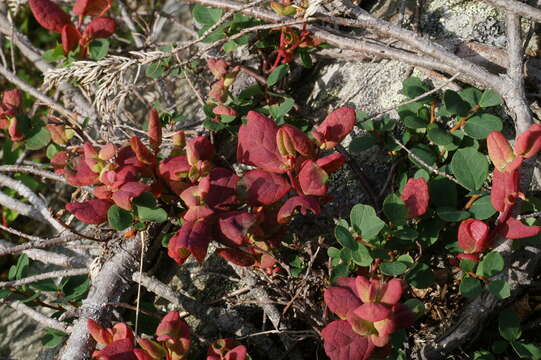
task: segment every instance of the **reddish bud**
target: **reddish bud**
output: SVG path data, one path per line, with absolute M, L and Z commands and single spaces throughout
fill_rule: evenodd
M 20 90 L 16 89 L 12 89 L 14 90 L 5 91 L 3 92 L 2 103 L 2 107 L 6 109 L 4 110 L 11 111 L 15 111 L 21 104 L 21 100 L 22 96 Z
M 161 122 L 158 113 L 156 109 L 152 108 L 149 113 L 148 120 L 148 134 L 150 141 L 152 147 L 155 152 L 157 152 L 162 141 L 162 133 Z
M 511 172 L 501 172 L 495 169 L 493 173 L 493 176 L 491 192 L 491 203 L 495 210 L 502 212 L 506 211 L 509 207 L 514 205 L 515 199 L 519 193 L 519 182 L 520 178 L 518 169 Z
M 64 54 L 68 54 L 71 51 L 75 50 L 79 44 L 81 36 L 77 29 L 72 23 L 64 25 L 61 31 L 61 40 L 64 50 Z
M 209 58 L 207 61 L 207 65 L 209 69 L 214 76 L 217 80 L 221 80 L 227 73 L 228 64 L 223 60 L 221 59 L 217 59 Z
M 520 164 L 522 160 L 516 160 L 512 149 L 509 143 L 505 138 L 501 132 L 497 131 L 493 131 L 488 135 L 487 140 L 487 145 L 489 156 L 491 160 L 495 166 L 497 170 L 504 172 L 508 172 L 512 171 L 517 168 Z
M 406 217 L 411 218 L 417 217 L 423 215 L 427 211 L 429 202 L 429 193 L 427 181 L 422 178 L 410 178 L 406 184 L 400 197 L 405 203 L 407 210 L 408 215 Z
M 327 116 L 324 121 L 313 130 L 312 134 L 322 149 L 330 149 L 334 147 L 338 144 L 352 131 L 355 124 L 356 117 L 355 112 L 352 108 L 346 107 L 341 107 Z
M 465 253 L 468 254 L 483 252 L 489 247 L 490 235 L 490 227 L 482 221 L 470 218 L 461 222 L 458 231 L 458 243 Z

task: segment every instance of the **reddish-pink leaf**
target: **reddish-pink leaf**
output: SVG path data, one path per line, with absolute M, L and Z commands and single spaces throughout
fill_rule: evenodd
M 516 138 L 515 145 L 515 154 L 524 158 L 529 158 L 537 154 L 541 148 L 541 125 L 537 124 L 534 124 L 526 131 L 522 133 Z
M 245 346 L 243 345 L 239 345 L 227 352 L 225 356 L 224 360 L 245 360 L 247 355 L 247 350 Z
M 206 200 L 208 205 L 213 208 L 222 210 L 226 210 L 228 207 L 237 203 L 236 189 L 239 177 L 230 170 L 223 168 L 213 168 L 209 174 L 210 184 L 210 188 Z
M 240 192 L 244 194 L 250 204 L 256 206 L 272 204 L 280 199 L 290 190 L 290 186 L 286 179 L 279 175 L 262 170 L 253 170 L 248 172 L 239 180 L 238 184 Z
M 259 167 L 264 170 L 276 173 L 284 173 L 287 169 L 286 165 L 283 163 L 281 155 L 277 148 L 276 139 L 278 128 L 274 121 L 254 111 L 249 111 L 247 117 L 247 123 L 240 127 L 238 135 L 237 160 L 238 162 Z
M 517 220 L 511 217 L 510 216 L 502 226 L 501 234 L 506 238 L 513 239 L 518 239 L 538 235 L 541 231 L 541 226 L 528 226 Z
M 352 131 L 355 124 L 356 117 L 355 112 L 352 108 L 346 107 L 341 107 L 327 116 L 324 121 L 313 130 L 312 134 L 322 149 L 330 149 L 334 147 L 338 144 Z
M 166 346 L 171 349 L 174 349 L 177 355 L 183 355 L 187 353 L 190 347 L 191 341 L 190 329 L 184 320 L 180 319 L 180 316 L 178 312 L 169 312 L 161 321 L 156 330 L 156 340 L 162 342 L 166 342 Z
M 504 211 L 514 204 L 514 200 L 518 194 L 520 182 L 519 169 L 517 169 L 511 172 L 501 172 L 495 169 L 493 173 L 493 176 L 491 192 L 491 203 L 495 210 L 502 212 Z
M 319 214 L 321 210 L 319 202 L 316 197 L 310 196 L 301 195 L 289 198 L 281 207 L 277 215 L 277 223 L 282 224 L 288 223 L 296 211 L 300 212 L 303 215 L 307 215 L 309 211 L 315 214 Z
M 144 164 L 148 165 L 153 164 L 156 159 L 154 155 L 152 153 L 141 141 L 138 137 L 134 136 L 130 139 L 130 145 L 138 160 Z
M 323 329 L 321 333 L 324 343 L 325 354 L 332 360 L 368 360 L 374 350 L 374 345 L 365 337 L 360 336 L 356 333 L 353 330 L 348 322 L 344 320 L 338 320 L 330 323 Z
M 423 215 L 427 211 L 429 202 L 429 193 L 427 181 L 422 178 L 410 178 L 406 184 L 400 197 L 405 203 L 407 210 L 408 218 L 412 218 L 417 217 Z
M 132 330 L 124 323 L 120 322 L 116 324 L 115 324 L 111 330 L 112 330 L 113 336 L 113 341 L 121 340 L 124 339 L 128 339 L 133 345 L 134 341 L 134 336 Z
M 162 161 L 159 166 L 159 172 L 162 177 L 167 180 L 172 181 L 179 181 L 185 179 L 188 175 L 189 171 L 191 167 L 187 160 L 186 156 L 178 156 L 170 157 Z
M 256 215 L 241 211 L 234 211 L 226 213 L 220 215 L 218 222 L 221 233 L 235 244 L 240 246 L 247 241 L 247 236 L 251 228 L 257 221 Z
M 8 132 L 12 141 L 15 142 L 21 141 L 26 137 L 20 128 L 20 124 L 17 118 L 17 117 L 14 116 L 10 118 L 9 129 L 8 127 Z
M 209 161 L 213 159 L 214 153 L 214 148 L 208 137 L 204 136 L 200 136 L 189 140 L 186 144 L 186 151 L 187 157 L 189 164 L 193 166 L 197 165 L 198 161 Z
M 312 160 L 307 160 L 303 162 L 303 163 L 299 172 L 298 179 L 302 192 L 306 195 L 324 196 L 327 192 L 327 187 L 326 183 L 328 179 L 328 174 L 322 169 Z
M 209 58 L 208 60 L 207 58 L 207 65 L 209 69 L 216 79 L 219 80 L 223 78 L 227 73 L 227 69 L 228 65 L 224 60 L 220 59 Z
M 362 303 L 361 301 L 353 291 L 350 288 L 338 286 L 334 286 L 329 288 L 324 291 L 324 299 L 325 303 L 334 314 L 338 315 L 342 319 L 346 319 L 348 313 L 359 307 Z
M 72 11 L 75 15 L 86 16 L 101 16 L 107 12 L 111 7 L 112 0 L 76 0 L 74 5 Z
M 29 0 L 28 2 L 31 10 L 36 20 L 42 27 L 46 29 L 57 33 L 61 33 L 62 29 L 65 25 L 72 24 L 69 15 L 62 10 L 60 6 L 50 0 Z
M 107 161 L 113 158 L 116 154 L 116 148 L 114 144 L 110 143 L 109 143 L 102 147 L 98 153 L 98 158 L 102 160 Z
M 138 360 L 133 352 L 134 346 L 132 342 L 128 339 L 124 339 L 115 341 L 99 351 L 95 351 L 92 355 L 93 358 L 100 360 Z
M 93 200 L 89 200 L 81 203 L 77 202 L 74 202 L 66 204 L 66 209 L 70 212 L 79 220 L 85 223 L 99 225 L 107 220 L 107 212 L 112 204 L 111 200 L 95 199 Z
M 214 251 L 219 256 L 232 263 L 239 266 L 251 266 L 255 264 L 255 257 L 239 249 L 231 248 L 220 248 Z
M 168 255 L 172 258 L 179 264 L 183 264 L 190 255 L 191 254 L 200 262 L 202 262 L 206 255 L 208 245 L 211 239 L 208 221 L 202 220 L 194 223 L 186 221 L 181 228 L 170 240 L 168 247 Z
M 490 237 L 490 227 L 482 221 L 470 218 L 461 222 L 458 231 L 458 244 L 464 251 L 467 254 L 483 252 L 488 248 Z
M 59 145 L 64 145 L 67 143 L 68 139 L 66 135 L 65 126 L 63 125 L 47 124 L 46 126 L 51 136 L 52 141 L 56 144 Z
M 306 134 L 294 126 L 286 124 L 279 128 L 276 135 L 276 141 L 277 147 L 282 156 L 296 156 L 298 154 L 311 158 L 314 153 L 314 146 Z
M 91 40 L 99 38 L 107 38 L 111 36 L 115 33 L 116 29 L 116 22 L 114 19 L 107 17 L 94 17 L 85 29 L 84 34 L 85 39 Z
M 153 360 L 157 359 L 157 358 L 150 355 L 145 350 L 136 348 L 134 350 L 133 348 L 133 353 L 135 356 L 137 360 Z
M 209 98 L 218 102 L 222 102 L 226 100 L 227 92 L 227 90 L 225 86 L 224 80 L 219 80 L 212 84 L 211 88 L 209 92 Z
M 220 104 L 213 108 L 213 112 L 214 114 L 219 116 L 223 115 L 228 116 L 237 116 L 237 112 L 232 108 L 224 105 L 222 104 Z
M 353 309 L 353 313 L 360 318 L 367 321 L 372 322 L 380 321 L 386 319 L 390 315 L 391 311 L 389 306 L 379 303 L 370 302 L 361 305 L 354 310 Z
M 61 40 L 64 50 L 64 54 L 68 54 L 71 51 L 76 49 L 79 44 L 80 38 L 80 33 L 74 25 L 70 23 L 65 25 L 64 26 L 61 31 Z
M 67 181 L 70 185 L 77 186 L 84 186 L 93 185 L 98 182 L 98 174 L 92 171 L 83 159 L 80 157 L 74 160 L 76 164 L 75 169 L 75 175 L 67 177 Z
M 2 107 L 3 107 L 5 111 L 15 111 L 20 105 L 22 96 L 20 90 L 16 89 L 12 89 L 14 90 L 5 91 L 3 92 L 2 103 Z
M 141 338 L 137 340 L 138 343 L 141 347 L 151 359 L 161 359 L 166 356 L 165 350 L 162 345 L 154 341 L 142 338 Z
M 107 345 L 113 342 L 113 337 L 111 331 L 104 328 L 94 320 L 89 318 L 87 321 L 87 328 L 90 334 L 98 343 L 103 345 Z
M 488 135 L 487 140 L 487 145 L 489 156 L 491 160 L 495 166 L 499 171 L 511 171 L 515 169 L 520 163 L 515 161 L 515 155 L 509 143 L 502 133 L 498 131 L 493 131 Z
M 393 305 L 398 303 L 402 295 L 404 285 L 401 279 L 394 278 L 390 280 L 385 284 L 381 288 L 379 296 L 379 301 L 385 304 Z
M 138 182 L 128 182 L 122 185 L 118 191 L 112 193 L 112 199 L 116 205 L 128 211 L 132 211 L 132 200 L 140 195 L 144 192 L 148 190 L 148 185 Z
M 157 152 L 162 141 L 162 131 L 161 122 L 157 110 L 154 108 L 152 108 L 148 116 L 148 134 L 150 141 L 152 147 L 155 152 Z
M 317 165 L 324 170 L 327 174 L 331 174 L 341 168 L 344 164 L 346 160 L 345 156 L 339 153 L 333 153 L 318 159 L 316 162 Z

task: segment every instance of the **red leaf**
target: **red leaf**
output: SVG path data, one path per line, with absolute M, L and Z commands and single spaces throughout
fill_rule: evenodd
M 216 79 L 219 80 L 223 78 L 227 73 L 227 71 L 228 63 L 221 59 L 208 58 L 210 59 L 207 59 L 207 65 L 209 69 Z
M 179 181 L 184 179 L 187 177 L 191 167 L 187 160 L 186 156 L 173 156 L 175 157 L 170 157 L 162 161 L 159 166 L 159 172 L 162 177 L 167 180 L 172 181 Z
M 330 322 L 321 332 L 324 343 L 325 354 L 332 360 L 368 360 L 374 350 L 374 345 L 366 337 L 362 337 L 355 333 L 347 321 L 341 320 Z
M 186 144 L 186 153 L 189 164 L 193 166 L 197 165 L 198 161 L 209 161 L 213 159 L 214 153 L 214 148 L 208 137 L 204 136 L 200 136 L 189 140 Z
M 29 0 L 28 2 L 31 10 L 37 22 L 44 28 L 50 31 L 58 33 L 62 33 L 62 29 L 65 25 L 72 24 L 69 15 L 62 10 L 57 4 L 49 0 Z
M 122 185 L 118 191 L 112 193 L 112 200 L 120 207 L 128 211 L 132 211 L 132 200 L 140 195 L 144 192 L 148 190 L 148 185 L 138 182 L 128 182 Z
M 533 156 L 538 153 L 541 148 L 541 125 L 537 124 L 534 124 L 526 131 L 517 136 L 515 143 L 515 154 L 524 158 L 529 158 Z
M 210 237 L 209 224 L 204 220 L 193 222 L 186 221 L 181 228 L 170 240 L 168 247 L 168 255 L 172 258 L 179 264 L 183 264 L 190 255 L 191 253 L 201 263 L 204 259 L 207 252 L 207 248 L 210 241 Z
M 403 289 L 403 282 L 399 279 L 395 278 L 390 280 L 382 286 L 380 290 L 379 301 L 384 304 L 393 305 L 398 303 L 402 295 Z
M 520 182 L 519 169 L 517 169 L 511 172 L 501 172 L 496 169 L 493 172 L 493 176 L 491 192 L 491 204 L 496 210 L 502 212 L 504 211 L 514 204 L 514 200 L 518 195 Z
M 84 186 L 93 185 L 98 182 L 98 174 L 92 171 L 88 166 L 85 161 L 83 161 L 81 157 L 79 157 L 73 161 L 77 162 L 76 163 L 75 170 L 75 175 L 67 177 L 67 181 L 70 185 L 75 186 Z
M 148 354 L 145 350 L 135 348 L 137 349 L 133 349 L 133 353 L 135 356 L 137 360 L 154 360 L 157 358 Z
M 154 341 L 142 338 L 141 338 L 137 340 L 138 343 L 147 355 L 148 356 L 150 356 L 150 359 L 161 359 L 166 356 L 165 350 L 162 345 Z
M 138 137 L 134 136 L 130 139 L 130 145 L 138 160 L 144 164 L 148 165 L 153 164 L 156 158 L 155 157 L 152 153 L 141 141 Z
M 64 51 L 64 54 L 68 54 L 71 51 L 76 49 L 79 44 L 80 38 L 81 37 L 79 32 L 74 25 L 70 23 L 66 25 L 62 28 L 61 35 L 61 39 Z
M 488 248 L 490 237 L 490 227 L 482 221 L 470 218 L 461 222 L 458 231 L 458 244 L 464 251 L 467 254 L 483 252 Z
M 20 90 L 16 89 L 12 89 L 14 90 L 4 91 L 3 93 L 2 102 L 2 106 L 4 110 L 11 111 L 15 111 L 20 105 L 22 96 Z
M 83 16 L 101 16 L 107 12 L 111 7 L 112 0 L 76 0 L 76 1 L 72 9 L 73 14 Z
M 211 88 L 209 92 L 209 98 L 218 102 L 222 102 L 226 100 L 227 92 L 227 90 L 225 86 L 224 80 L 219 80 L 212 84 Z
M 148 134 L 150 141 L 152 147 L 155 152 L 157 152 L 162 141 L 162 131 L 161 124 L 158 113 L 156 109 L 152 108 L 149 113 L 148 120 Z
M 310 196 L 301 195 L 299 196 L 291 197 L 282 205 L 277 215 L 277 223 L 282 224 L 288 223 L 297 209 L 302 215 L 307 215 L 309 210 L 310 211 L 315 214 L 319 214 L 321 210 L 319 202 L 316 197 Z
M 312 160 L 307 160 L 303 162 L 303 163 L 299 172 L 298 179 L 302 192 L 306 195 L 324 196 L 327 192 L 327 187 L 326 183 L 328 179 L 328 174 L 322 169 Z
M 206 200 L 207 204 L 211 207 L 216 209 L 225 210 L 231 205 L 237 204 L 236 190 L 239 177 L 230 170 L 223 168 L 213 168 L 209 174 L 210 182 L 210 188 Z
M 161 321 L 156 330 L 156 341 L 165 342 L 167 347 L 175 349 L 175 353 L 178 355 L 183 355 L 187 353 L 190 347 L 191 341 L 190 336 L 190 329 L 184 320 L 180 319 L 180 316 L 178 312 L 169 312 Z
M 324 121 L 313 130 L 312 134 L 322 149 L 330 149 L 334 147 L 338 144 L 352 131 L 355 124 L 356 117 L 355 112 L 352 108 L 346 107 L 341 107 L 327 116 Z
M 115 324 L 112 329 L 113 337 L 113 341 L 116 341 L 124 339 L 128 339 L 133 345 L 134 341 L 134 336 L 132 330 L 124 323 L 120 322 L 116 324 Z
M 341 168 L 344 164 L 346 160 L 345 156 L 339 153 L 334 153 L 318 159 L 316 162 L 317 165 L 324 170 L 327 174 L 331 174 Z
M 98 343 L 103 345 L 107 345 L 113 342 L 113 338 L 112 333 L 108 330 L 104 328 L 94 320 L 89 318 L 87 321 L 87 327 L 90 334 Z
M 113 158 L 116 154 L 116 148 L 114 144 L 110 143 L 109 143 L 102 147 L 98 153 L 98 158 L 102 160 L 107 161 Z
M 107 220 L 107 212 L 112 204 L 111 200 L 95 199 L 93 200 L 89 200 L 81 203 L 77 202 L 74 202 L 66 204 L 66 209 L 70 212 L 79 220 L 85 223 L 99 225 Z
M 313 144 L 305 133 L 291 125 L 284 125 L 278 129 L 276 136 L 276 141 L 277 147 L 282 156 L 297 156 L 297 153 L 307 157 L 312 157 L 314 152 Z
M 238 345 L 238 346 L 229 351 L 226 355 L 224 360 L 244 360 L 246 359 L 247 351 L 246 347 L 243 345 Z
M 429 193 L 427 181 L 422 178 L 410 178 L 406 184 L 400 197 L 405 203 L 407 210 L 408 214 L 408 218 L 412 218 L 417 217 L 423 215 L 427 211 L 429 202 Z
M 218 222 L 221 233 L 235 244 L 240 246 L 247 241 L 247 236 L 251 227 L 256 223 L 256 215 L 241 211 L 234 211 L 226 213 L 220 215 Z
M 504 172 L 512 171 L 518 167 L 523 159 L 515 159 L 515 155 L 509 143 L 502 133 L 498 131 L 493 131 L 488 135 L 487 140 L 487 145 L 489 156 L 491 160 L 495 166 L 497 170 Z
M 214 251 L 219 256 L 232 263 L 239 266 L 251 266 L 255 264 L 255 259 L 252 255 L 245 252 L 239 249 L 231 248 L 220 248 Z
M 372 322 L 380 321 L 386 319 L 390 315 L 391 311 L 389 307 L 383 304 L 371 302 L 367 303 L 361 305 L 352 312 L 360 318 L 367 321 Z
M 17 142 L 23 140 L 25 137 L 24 133 L 22 132 L 20 128 L 20 124 L 17 118 L 18 117 L 13 116 L 10 120 L 9 129 L 8 127 L 8 132 L 12 141 Z
M 247 123 L 240 127 L 238 135 L 237 160 L 238 162 L 259 167 L 264 170 L 276 173 L 284 173 L 287 169 L 286 165 L 282 162 L 282 157 L 277 148 L 276 139 L 278 128 L 274 121 L 254 111 L 249 111 L 247 117 Z
M 107 17 L 95 17 L 86 27 L 83 35 L 90 43 L 93 39 L 102 38 L 107 38 L 111 36 L 115 33 L 116 29 L 116 23 L 114 19 Z
M 253 170 L 246 173 L 238 183 L 241 193 L 245 194 L 248 202 L 254 206 L 267 205 L 274 203 L 283 197 L 290 190 L 290 186 L 286 179 L 279 175 L 261 170 Z
M 237 116 L 237 113 L 233 108 L 220 104 L 213 108 L 213 112 L 214 114 L 219 116 L 223 115 L 228 116 Z
M 95 351 L 92 355 L 92 357 L 101 360 L 138 360 L 133 352 L 134 346 L 132 342 L 128 339 L 124 339 L 113 342 L 101 350 Z
M 338 286 L 334 286 L 329 288 L 324 291 L 324 299 L 325 303 L 334 314 L 338 315 L 342 319 L 346 319 L 348 313 L 359 307 L 362 303 L 360 299 L 357 296 L 350 288 Z
M 52 141 L 56 144 L 59 145 L 64 145 L 67 143 L 68 139 L 66 135 L 65 126 L 63 125 L 47 124 L 46 126 L 51 136 Z
M 502 225 L 502 229 L 501 231 L 502 235 L 506 238 L 513 239 L 518 239 L 538 235 L 541 231 L 541 226 L 528 226 L 517 220 L 511 217 L 509 217 L 506 222 Z

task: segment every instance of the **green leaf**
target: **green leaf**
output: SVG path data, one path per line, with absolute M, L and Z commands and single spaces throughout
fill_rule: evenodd
M 301 49 L 300 53 L 300 57 L 302 64 L 305 68 L 311 68 L 313 67 L 313 63 L 310 54 L 306 51 L 302 51 Z
M 327 249 L 327 255 L 331 258 L 339 258 L 340 256 L 340 250 L 334 247 L 331 247 Z
M 345 228 L 341 226 L 336 226 L 335 230 L 335 234 L 336 238 L 341 245 L 346 248 L 353 249 L 355 249 L 355 242 L 350 232 Z
M 480 189 L 488 176 L 488 162 L 485 155 L 482 154 L 472 147 L 457 150 L 453 156 L 451 163 L 451 169 L 459 182 L 467 189 L 473 191 Z
M 8 278 L 8 280 L 12 281 L 13 280 L 19 280 L 27 275 L 28 268 L 30 263 L 30 261 L 27 255 L 23 253 L 23 254 L 19 255 L 16 265 L 12 265 L 9 271 Z
M 475 219 L 481 220 L 485 220 L 493 216 L 496 212 L 491 203 L 491 200 L 489 195 L 477 199 L 472 205 L 469 211 Z
M 494 280 L 489 283 L 488 288 L 491 293 L 497 298 L 500 299 L 504 299 L 510 297 L 511 293 L 510 292 L 510 287 L 508 283 L 504 280 Z
M 294 99 L 290 97 L 286 97 L 282 103 L 278 105 L 272 105 L 270 108 L 270 114 L 273 118 L 277 120 L 282 118 L 284 116 L 292 109 L 295 104 L 295 103 Z
M 486 277 L 490 277 L 494 276 L 504 270 L 505 262 L 501 254 L 494 252 L 490 252 L 484 256 L 479 265 L 477 269 L 477 275 Z
M 446 90 L 443 96 L 443 102 L 447 111 L 452 115 L 465 116 L 469 112 L 470 108 L 469 104 L 462 99 L 457 92 L 450 90 Z
M 423 289 L 428 288 L 434 283 L 435 279 L 434 275 L 432 271 L 428 265 L 424 263 L 417 263 L 412 269 L 411 271 L 406 274 L 405 278 L 409 285 L 415 288 L 419 289 Z
M 478 264 L 474 261 L 469 260 L 465 259 L 460 259 L 460 264 L 459 262 L 460 269 L 464 271 L 465 272 L 473 272 L 475 269 L 477 265 Z
M 469 104 L 471 108 L 472 108 L 479 104 L 482 95 L 481 91 L 475 88 L 467 88 L 465 89 L 460 91 L 459 94 L 462 98 L 465 101 Z
M 423 302 L 416 298 L 407 299 L 404 303 L 410 310 L 412 312 L 416 315 L 416 318 L 419 318 L 424 315 L 424 314 L 426 310 L 425 306 Z
M 30 287 L 36 290 L 41 291 L 55 291 L 59 290 L 55 283 L 52 279 L 45 279 L 40 281 L 29 284 Z
M 146 68 L 145 71 L 145 75 L 150 78 L 155 79 L 161 78 L 165 71 L 165 67 L 161 61 L 160 61 L 149 64 Z
M 238 44 L 234 41 L 230 41 L 232 40 L 228 41 L 223 45 L 223 49 L 225 53 L 235 51 L 238 46 Z
M 335 266 L 333 268 L 331 272 L 331 283 L 335 283 L 338 278 L 341 277 L 346 276 L 346 278 L 349 274 L 349 269 L 348 264 L 343 263 Z
M 423 161 L 430 166 L 435 166 L 436 162 L 437 156 L 434 151 L 430 146 L 423 144 L 418 144 L 411 148 L 411 152 Z M 425 168 L 425 166 L 419 163 L 409 154 L 409 158 L 418 168 Z
M 32 150 L 37 150 L 47 146 L 51 139 L 50 134 L 46 127 L 41 127 L 32 129 L 28 135 L 24 140 L 25 145 L 27 149 Z
M 499 313 L 498 324 L 500 335 L 505 339 L 510 342 L 514 341 L 519 339 L 521 335 L 520 320 L 517 315 L 517 314 L 510 310 L 505 310 Z
M 502 104 L 502 100 L 500 96 L 496 91 L 488 89 L 484 91 L 479 102 L 479 105 L 483 108 L 485 108 L 493 106 L 497 106 Z
M 352 254 L 351 249 L 347 248 L 343 248 L 340 252 L 340 259 L 342 259 L 345 263 L 349 263 L 350 262 L 352 258 Z
M 112 205 L 109 209 L 107 214 L 108 222 L 112 229 L 119 231 L 121 231 L 127 228 L 132 225 L 133 221 L 133 217 L 132 213 L 119 207 L 116 205 Z
M 404 224 L 406 222 L 407 210 L 404 201 L 400 197 L 393 193 L 390 193 L 386 198 L 383 203 L 383 211 L 387 218 L 394 224 L 399 226 Z
M 108 53 L 109 49 L 110 43 L 108 39 L 95 39 L 90 45 L 90 49 L 89 53 L 92 60 L 98 61 L 106 57 Z
M 482 284 L 480 280 L 470 277 L 465 277 L 461 282 L 460 284 L 459 291 L 464 297 L 469 298 L 474 298 L 480 295 L 482 291 Z
M 9 289 L 0 289 L 0 299 L 5 299 L 9 297 L 12 293 Z
M 289 68 L 288 64 L 282 64 L 277 67 L 272 73 L 270 73 L 267 79 L 267 84 L 270 88 L 287 75 Z
M 61 149 L 57 144 L 53 143 L 50 143 L 46 150 L 46 154 L 48 158 L 48 159 L 52 159 Z
M 62 300 L 62 302 L 77 301 L 85 298 L 88 292 L 90 285 L 90 277 L 82 275 L 84 276 L 78 276 L 70 277 L 65 280 L 63 278 L 63 291 L 66 296 Z
M 439 218 L 445 221 L 452 222 L 459 222 L 466 219 L 470 217 L 470 213 L 468 211 L 460 210 L 455 209 L 451 207 L 440 207 L 436 210 Z
M 465 133 L 471 137 L 477 139 L 485 139 L 491 131 L 501 131 L 503 127 L 502 120 L 497 116 L 487 113 L 482 113 L 471 117 L 467 122 L 464 128 Z
M 64 52 L 63 45 L 59 43 L 55 48 L 45 51 L 42 56 L 43 60 L 47 62 L 55 62 L 64 58 Z
M 203 25 L 212 25 L 216 23 L 222 16 L 224 10 L 214 8 L 210 8 L 203 6 L 197 3 L 192 10 L 192 14 L 195 20 L 199 23 Z
M 42 345 L 46 348 L 54 348 L 61 344 L 63 342 L 64 338 L 68 336 L 69 335 L 61 331 L 54 329 L 48 328 L 46 333 L 41 339 Z
M 140 221 L 147 222 L 153 222 L 160 223 L 165 222 L 168 218 L 167 212 L 161 208 L 151 208 L 143 206 L 137 206 L 136 208 L 138 217 Z
M 429 91 L 429 87 L 425 84 L 417 77 L 409 77 L 403 81 L 403 85 L 402 92 L 403 94 L 410 98 L 414 98 L 423 94 L 424 93 Z
M 206 120 L 203 122 L 203 126 L 208 130 L 217 132 L 222 130 L 226 128 L 226 125 L 222 124 L 223 123 L 215 122 L 210 120 Z
M 496 359 L 493 354 L 488 351 L 484 350 L 479 350 L 481 351 L 476 351 L 473 355 L 473 360 L 496 360 Z
M 428 131 L 427 135 L 429 140 L 438 145 L 447 145 L 453 142 L 453 137 L 450 133 L 445 130 L 441 129 L 437 124 L 430 124 L 428 127 Z
M 373 259 L 369 252 L 368 248 L 364 245 L 360 243 L 356 242 L 355 245 L 355 249 L 353 250 L 351 254 L 353 262 L 358 265 L 361 266 L 365 267 L 371 265 L 373 261 Z
M 359 153 L 363 151 L 367 150 L 377 144 L 377 139 L 374 135 L 370 134 L 353 138 L 349 146 L 349 150 L 354 153 Z
M 400 275 L 404 273 L 408 268 L 407 264 L 404 263 L 399 261 L 396 261 L 392 262 L 382 262 L 380 265 L 379 269 L 384 273 L 388 275 Z
M 532 360 L 537 360 L 541 359 L 541 348 L 538 346 L 534 344 L 527 344 L 520 342 L 516 341 L 512 341 L 511 344 L 516 353 L 520 356 L 520 358 Z
M 356 204 L 352 209 L 350 213 L 350 217 L 351 223 L 356 232 L 361 234 L 365 240 L 369 240 L 375 238 L 383 228 L 385 224 L 376 214 L 375 210 L 371 206 L 360 204 Z

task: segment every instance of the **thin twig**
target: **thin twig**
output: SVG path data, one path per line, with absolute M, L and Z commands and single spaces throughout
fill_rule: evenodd
M 63 323 L 57 320 L 51 318 L 37 311 L 26 305 L 20 301 L 10 301 L 2 300 L 2 303 L 6 304 L 15 310 L 27 316 L 33 320 L 46 327 L 55 329 L 64 332 L 68 332 L 68 327 Z
M 74 268 L 76 269 L 71 269 L 55 271 L 48 272 L 35 275 L 24 278 L 19 280 L 0 282 L 0 288 L 11 287 L 16 287 L 40 281 L 47 279 L 55 278 L 68 277 L 88 274 L 89 270 L 86 268 Z

